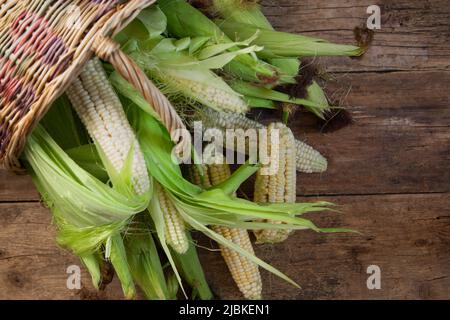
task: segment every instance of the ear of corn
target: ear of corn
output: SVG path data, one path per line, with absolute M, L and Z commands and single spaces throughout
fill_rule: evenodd
M 232 42 L 216 25 L 199 11 L 184 0 L 159 0 L 158 4 L 167 17 L 169 33 L 179 38 L 188 37 L 197 37 L 202 36 L 211 37 L 213 41 L 219 44 L 226 44 Z M 227 65 L 225 69 L 232 73 L 237 77 L 252 81 L 267 83 L 276 83 L 279 79 L 278 73 L 276 68 L 260 60 L 256 59 L 250 55 L 242 55 L 237 57 Z M 247 39 L 252 37 L 255 33 L 249 37 L 240 39 Z M 230 51 L 236 50 L 236 48 L 230 48 Z M 247 70 L 244 72 L 240 71 Z
M 229 247 L 224 246 L 220 246 L 222 255 L 236 284 L 246 299 L 257 300 L 262 298 L 262 282 L 258 267 L 256 264 Z M 240 246 L 244 250 L 254 255 L 254 251 L 249 236 L 248 231 L 244 229 L 224 227 L 222 226 L 214 226 L 213 230 L 228 240 Z
M 223 79 L 215 74 L 212 70 L 222 68 L 225 61 L 249 49 L 240 50 L 231 54 L 213 50 L 217 55 L 201 60 L 190 52 L 190 48 L 195 46 L 195 40 L 187 39 L 191 46 L 181 49 L 176 46 L 176 40 L 160 37 L 152 40 L 152 44 L 139 42 L 135 50 L 130 49 L 128 53 L 132 55 L 134 59 L 158 85 L 162 92 L 168 96 L 177 105 L 187 105 L 197 102 L 219 111 L 227 111 L 241 113 L 248 111 L 248 106 L 240 94 L 236 93 Z M 116 87 L 123 88 L 125 85 L 123 80 L 114 73 L 110 79 Z M 205 47 L 201 52 L 212 48 Z
M 144 194 L 149 191 L 150 182 L 142 152 L 125 114 L 119 99 L 115 93 L 107 78 L 100 61 L 96 57 L 88 62 L 79 77 L 72 84 L 67 91 L 68 96 L 74 108 L 82 121 L 85 125 L 91 137 L 98 145 L 105 157 L 105 161 L 111 164 L 119 176 L 126 167 L 128 157 L 132 156 L 131 167 L 131 181 L 134 189 L 137 194 Z
M 161 209 L 162 210 L 165 224 L 165 228 L 166 242 L 178 253 L 183 254 L 187 251 L 189 247 L 189 243 L 186 234 L 185 225 L 183 220 L 173 203 L 164 189 L 158 184 L 157 187 L 157 195 Z
M 252 129 L 265 129 L 264 125 L 248 118 L 244 115 L 219 112 L 212 110 L 204 110 L 200 112 L 200 118 L 205 129 L 210 128 L 216 128 L 223 131 L 227 129 L 241 129 L 245 130 Z M 299 172 L 310 173 L 321 173 L 327 171 L 327 160 L 316 150 L 307 144 L 299 140 L 295 140 L 296 152 L 296 168 Z
M 212 3 L 213 7 L 213 11 L 219 13 L 222 18 L 225 19 L 235 21 L 239 23 L 243 23 L 261 28 L 261 29 L 274 30 L 272 26 L 261 10 L 259 5 L 253 1 L 231 0 L 213 0 Z M 295 58 L 275 58 L 271 59 L 268 59 L 268 62 L 281 70 L 286 75 L 293 79 L 297 76 L 300 65 L 299 59 Z M 289 81 L 285 81 L 285 83 L 289 83 Z
M 238 22 L 228 19 L 215 21 L 222 31 L 232 39 L 236 38 L 241 39 L 247 38 L 259 30 L 259 35 L 254 43 L 265 48 L 265 49 L 257 54 L 266 59 L 285 57 L 329 56 L 359 56 L 363 54 L 365 49 L 357 46 L 334 44 L 321 39 L 283 32 L 273 30 L 265 29 L 245 23 Z
M 219 12 L 222 18 L 240 23 L 251 25 L 258 28 L 273 31 L 275 30 L 262 12 L 259 5 L 251 1 L 231 0 L 213 0 L 213 4 L 215 11 Z M 286 74 L 295 78 L 298 74 L 300 67 L 300 62 L 299 57 L 289 58 L 280 58 L 272 58 L 268 60 L 272 65 L 277 67 Z M 307 99 L 319 105 L 328 106 L 328 101 L 321 87 L 315 82 L 307 88 Z
M 256 264 L 229 247 L 220 245 L 221 252 L 224 259 L 236 284 L 246 299 L 261 299 L 262 289 L 262 282 L 258 267 Z M 212 164 L 210 165 L 203 165 L 204 176 L 202 178 L 199 171 L 196 166 L 191 166 L 191 176 L 193 182 L 206 188 L 218 185 L 227 180 L 231 175 L 229 164 Z M 244 250 L 254 255 L 254 251 L 247 230 L 238 228 L 232 228 L 224 226 L 212 226 L 212 229 L 226 239 L 238 245 Z
M 278 166 L 277 171 L 273 174 L 264 173 L 262 169 L 257 173 L 255 184 L 254 201 L 258 203 L 295 203 L 296 199 L 296 176 L 295 169 L 296 165 L 295 158 L 295 141 L 290 129 L 281 123 L 273 123 L 268 126 L 267 133 L 267 154 L 276 156 L 270 160 L 277 162 Z M 276 243 L 284 241 L 288 236 L 291 230 L 285 229 L 267 229 L 265 230 L 255 230 L 255 234 L 259 243 Z M 273 130 L 278 130 L 279 134 L 279 146 L 270 143 L 271 135 Z M 269 221 L 272 223 L 282 223 L 275 221 Z M 269 163 L 265 166 L 273 165 L 273 163 Z

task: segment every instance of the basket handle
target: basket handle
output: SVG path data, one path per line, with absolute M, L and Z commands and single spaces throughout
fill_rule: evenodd
M 102 35 L 97 35 L 93 43 L 92 49 L 100 59 L 110 62 L 118 73 L 135 87 L 142 95 L 147 102 L 153 107 L 170 134 L 172 140 L 176 145 L 176 151 L 180 156 L 186 148 L 191 142 L 191 137 L 184 124 L 174 108 L 166 97 L 162 93 L 149 79 L 137 64 L 127 55 L 121 50 L 119 45 L 109 38 Z

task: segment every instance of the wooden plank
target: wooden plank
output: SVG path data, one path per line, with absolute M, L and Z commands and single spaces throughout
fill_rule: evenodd
M 329 84 L 328 92 L 337 99 L 349 90 L 345 103 L 357 122 L 353 125 L 329 134 L 321 134 L 317 120 L 309 114 L 298 113 L 291 125 L 296 136 L 308 142 L 326 155 L 330 161 L 329 169 L 325 174 L 300 175 L 298 191 L 300 195 L 341 194 L 410 193 L 427 192 L 443 192 L 449 190 L 450 169 L 450 107 L 448 85 L 450 78 L 450 72 L 395 72 L 393 73 L 374 73 L 339 75 Z M 38 200 L 38 196 L 29 178 L 23 176 L 15 177 L 0 170 L 0 201 Z M 264 121 L 279 119 L 280 113 L 274 112 L 265 117 Z
M 265 12 L 277 30 L 299 33 L 306 35 L 323 38 L 338 43 L 354 44 L 353 29 L 358 26 L 364 26 L 369 16 L 366 11 L 370 5 L 377 4 L 381 7 L 382 22 L 381 30 L 376 30 L 373 45 L 362 59 L 336 58 L 323 59 L 319 61 L 327 61 L 327 70 L 343 72 L 353 71 L 422 70 L 450 70 L 450 45 L 448 41 L 450 34 L 450 11 L 446 0 L 423 1 L 419 0 L 387 1 L 375 2 L 368 0 L 337 0 L 329 1 L 267 0 L 263 2 Z
M 81 282 L 82 286 L 81 290 L 68 290 L 66 282 L 69 275 L 65 272 L 70 265 L 81 265 L 78 259 L 69 253 L 57 247 L 55 241 L 55 230 L 51 223 L 51 213 L 38 203 L 18 203 L 16 204 L 0 204 L 0 265 L 0 299 L 95 299 L 118 298 L 122 297 L 120 286 L 116 281 L 105 291 L 98 293 L 94 290 L 87 272 L 82 268 Z
M 447 0 L 401 0 L 382 4 L 382 30 L 376 31 L 374 45 L 362 59 L 328 58 L 320 60 L 338 81 L 329 85 L 328 91 L 338 97 L 351 88 L 346 101 L 356 121 L 354 125 L 330 134 L 321 134 L 318 130 L 319 124 L 312 116 L 300 113 L 292 123 L 296 136 L 307 140 L 330 159 L 330 171 L 320 175 L 300 175 L 298 192 L 302 195 L 339 195 L 344 196 L 323 198 L 342 205 L 343 215 L 333 213 L 316 216 L 315 221 L 324 226 L 347 226 L 362 231 L 364 235 L 320 235 L 309 232 L 298 232 L 282 245 L 257 247 L 257 254 L 296 280 L 304 289 L 299 291 L 264 272 L 266 299 L 380 299 L 448 299 L 450 295 L 449 266 L 449 216 L 450 120 L 448 84 L 450 80 L 449 10 Z M 46 299 L 121 298 L 120 286 L 116 281 L 99 295 L 94 292 L 85 271 L 82 276 L 83 290 L 73 291 L 66 288 L 66 267 L 79 263 L 76 258 L 56 247 L 49 213 L 37 203 L 16 203 L 20 201 L 37 201 L 38 196 L 28 176 L 13 176 L 0 170 L 0 201 L 9 201 L 0 205 L 0 299 Z M 340 0 L 324 1 L 268 0 L 263 2 L 267 12 L 277 29 L 302 33 L 339 42 L 353 43 L 353 28 L 364 24 L 368 15 L 365 11 L 372 1 Z M 220 299 L 240 298 L 218 253 L 199 249 L 212 287 Z M 382 273 L 382 290 L 366 289 L 366 267 L 372 264 L 380 265 Z M 210 241 L 200 236 L 200 245 L 211 246 Z M 269 119 L 279 118 L 279 113 L 273 113 Z
M 450 259 L 448 251 L 450 236 L 450 218 L 449 214 L 450 198 L 447 194 L 331 197 L 323 199 L 339 203 L 342 213 L 329 213 L 310 216 L 318 225 L 325 227 L 350 227 L 364 234 L 317 234 L 308 231 L 296 232 L 287 242 L 274 246 L 257 246 L 256 251 L 259 256 L 290 276 L 302 286 L 303 290 L 298 290 L 263 271 L 265 299 L 376 299 L 380 298 L 401 299 L 441 299 L 450 297 Z M 77 258 L 55 246 L 55 235 L 48 210 L 37 203 L 18 203 L 14 204 L 0 204 L 0 286 L 0 299 L 42 299 L 121 298 L 121 290 L 116 280 L 105 292 L 96 295 L 85 271 L 82 275 L 83 290 L 79 291 L 66 289 L 66 268 L 73 264 L 79 265 Z M 229 276 L 220 254 L 199 248 L 199 252 L 211 286 L 218 298 L 228 299 L 241 298 Z M 379 265 L 382 273 L 382 290 L 368 290 L 366 286 L 366 270 L 369 265 Z M 202 235 L 198 245 L 216 248 Z
M 289 276 L 302 286 L 301 291 L 263 271 L 264 297 L 270 299 L 447 299 L 450 295 L 450 256 L 448 252 L 450 237 L 450 218 L 448 209 L 450 202 L 449 194 L 431 195 L 359 196 L 332 198 L 325 198 L 341 205 L 342 214 L 334 213 L 314 216 L 313 220 L 320 226 L 346 226 L 360 231 L 364 235 L 338 234 L 318 234 L 308 231 L 296 232 L 284 244 L 257 246 L 256 254 Z M 219 253 L 200 249 L 203 264 L 209 266 L 206 270 L 212 289 L 221 299 L 237 299 L 241 298 L 219 257 Z M 371 265 L 378 265 L 381 269 L 381 290 L 368 290 L 366 284 L 368 276 L 367 267 Z M 202 240 L 199 245 L 216 247 L 207 240 Z
M 450 190 L 448 182 L 450 178 L 450 101 L 447 87 L 450 80 L 450 74 L 446 72 L 398 72 L 400 73 L 380 74 L 372 73 L 338 77 L 337 82 L 331 85 L 330 92 L 338 87 L 351 90 L 347 97 L 346 104 L 356 123 L 338 131 L 327 134 L 320 134 L 316 131 L 319 126 L 316 119 L 310 115 L 306 117 L 298 116 L 290 125 L 297 137 L 303 137 L 325 155 L 329 160 L 329 171 L 320 175 L 301 175 L 298 188 L 299 194 L 317 195 L 322 194 L 359 194 L 445 192 Z
M 38 194 L 32 182 L 31 178 L 27 175 L 16 175 L 5 171 L 0 169 L 0 201 L 16 201 L 20 200 L 25 201 L 38 199 Z

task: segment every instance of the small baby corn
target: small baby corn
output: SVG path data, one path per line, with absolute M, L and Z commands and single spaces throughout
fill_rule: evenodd
M 189 247 L 189 242 L 186 233 L 184 221 L 178 212 L 172 201 L 168 196 L 165 190 L 158 183 L 156 187 L 158 200 L 163 214 L 165 225 L 165 231 L 166 241 L 177 253 L 182 254 L 186 253 Z
M 271 160 L 276 162 L 278 167 L 275 173 L 263 172 L 264 167 L 269 168 L 273 163 L 266 164 L 258 172 L 256 177 L 254 195 L 254 201 L 258 203 L 295 203 L 296 199 L 295 144 L 293 135 L 290 129 L 281 123 L 273 123 L 268 126 L 267 135 L 266 148 L 268 156 L 272 156 Z M 263 230 L 254 230 L 258 243 L 277 243 L 286 240 L 290 232 L 288 229 L 267 229 Z M 271 144 L 270 139 L 273 130 L 278 130 L 279 134 L 279 142 L 278 146 Z M 281 222 L 273 221 L 268 222 L 281 225 Z
M 207 108 L 206 110 L 202 111 L 201 118 L 204 128 L 216 128 L 224 131 L 227 129 L 241 129 L 245 130 L 252 129 L 265 129 L 264 125 L 248 118 L 243 114 L 219 112 Z M 299 140 L 295 140 L 296 150 L 296 168 L 299 172 L 308 173 L 322 173 L 326 171 L 328 166 L 327 159 L 324 157 L 317 151 L 307 144 Z
M 236 284 L 246 299 L 261 299 L 262 289 L 262 283 L 260 273 L 257 265 L 231 248 L 220 245 L 221 252 L 224 259 Z M 212 164 L 203 166 L 204 177 L 201 177 L 199 171 L 195 166 L 191 166 L 191 177 L 193 182 L 206 188 L 220 184 L 230 177 L 231 173 L 230 168 L 228 164 Z M 255 254 L 247 230 L 238 228 L 231 228 L 223 226 L 212 226 L 213 230 L 228 240 L 238 245 L 249 253 Z
M 99 59 L 95 58 L 88 62 L 78 78 L 74 80 L 70 87 L 68 88 L 67 93 L 73 107 L 84 124 L 91 137 L 97 144 L 107 159 L 118 173 L 122 171 L 129 156 L 132 150 L 131 179 L 134 190 L 137 194 L 145 194 L 149 189 L 150 185 L 148 173 L 143 154 L 135 135 L 128 121 L 120 101 L 109 82 Z

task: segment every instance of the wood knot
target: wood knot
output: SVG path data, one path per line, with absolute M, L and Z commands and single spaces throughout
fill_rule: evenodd
M 8 282 L 15 287 L 19 288 L 23 288 L 24 287 L 26 283 L 26 279 L 25 276 L 20 273 L 16 271 L 12 271 L 8 273 L 6 277 Z

